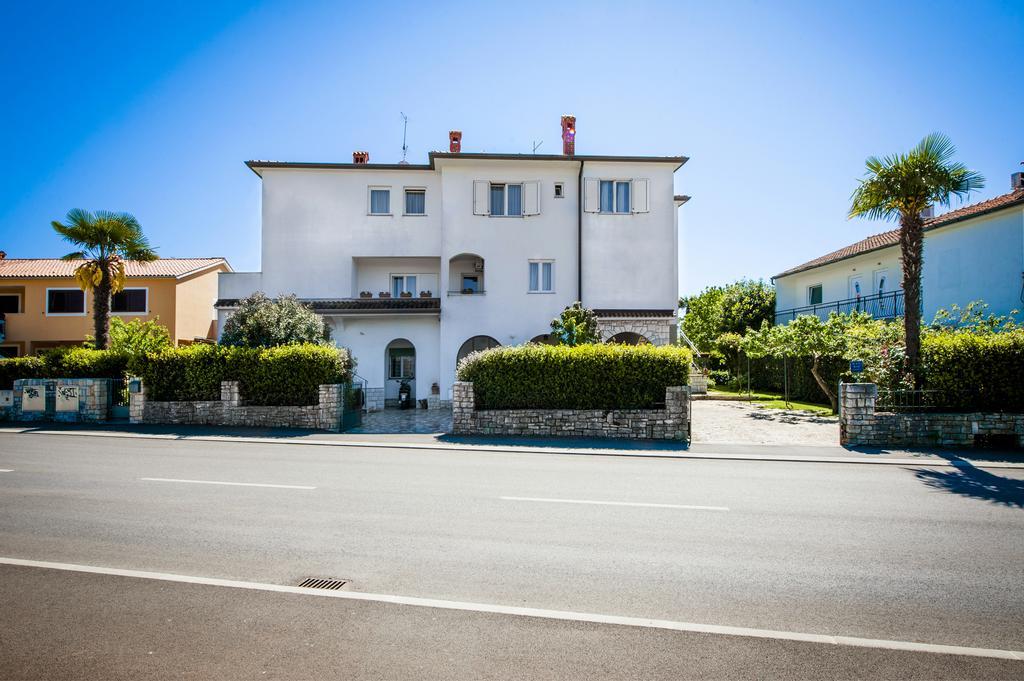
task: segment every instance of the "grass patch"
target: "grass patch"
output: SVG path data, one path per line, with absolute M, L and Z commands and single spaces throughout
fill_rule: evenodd
M 830 406 L 826 404 L 805 402 L 790 400 L 788 408 L 782 394 L 768 392 L 750 391 L 750 398 L 753 403 L 760 408 L 811 412 L 816 415 L 832 415 Z M 727 386 L 716 386 L 708 391 L 712 394 L 716 393 L 747 396 L 747 391 Z

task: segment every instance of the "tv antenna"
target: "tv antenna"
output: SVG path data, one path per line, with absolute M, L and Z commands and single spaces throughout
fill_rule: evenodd
M 407 149 L 407 145 L 406 141 L 407 137 L 407 129 L 408 117 L 403 113 L 405 112 L 400 112 L 400 114 L 403 119 L 403 132 L 402 155 L 402 163 L 406 163 Z
M 543 144 L 543 140 L 539 141 L 540 142 L 534 141 L 533 144 L 533 154 L 535 155 L 537 152 L 538 148 Z

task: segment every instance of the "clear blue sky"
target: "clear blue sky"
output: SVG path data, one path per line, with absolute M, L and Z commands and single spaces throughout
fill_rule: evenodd
M 241 164 L 249 158 L 302 161 L 349 161 L 352 149 L 368 149 L 374 162 L 400 160 L 402 110 L 409 116 L 409 161 L 423 162 L 429 149 L 446 149 L 448 129 L 464 130 L 464 151 L 529 152 L 534 140 L 543 140 L 542 152 L 559 152 L 559 115 L 578 116 L 578 153 L 686 155 L 692 159 L 676 176 L 676 191 L 695 197 L 682 210 L 681 293 L 744 277 L 764 277 L 888 227 L 845 218 L 848 199 L 868 155 L 904 150 L 932 130 L 951 135 L 964 162 L 986 175 L 989 184 L 975 199 L 1004 193 L 1024 157 L 1022 59 L 1024 55 L 1024 2 L 802 2 L 798 3 L 616 2 L 465 3 L 211 2 L 2 3 L 0 22 L 6 29 L 0 48 L 0 168 L 0 247 L 12 257 L 53 257 L 66 252 L 48 225 L 74 207 L 134 212 L 163 256 L 227 256 L 237 271 L 259 267 L 259 179 Z

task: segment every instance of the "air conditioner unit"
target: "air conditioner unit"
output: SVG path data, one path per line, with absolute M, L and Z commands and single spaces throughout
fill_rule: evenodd
M 484 269 L 484 261 L 481 259 L 479 259 L 474 262 L 474 270 L 478 272 L 482 272 Z

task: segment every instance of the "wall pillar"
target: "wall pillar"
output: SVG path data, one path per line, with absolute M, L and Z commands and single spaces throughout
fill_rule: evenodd
M 457 381 L 453 384 L 453 398 L 452 402 L 453 422 L 453 434 L 472 434 L 474 430 L 475 395 L 473 382 Z
M 340 432 L 343 417 L 345 385 L 337 384 L 321 384 L 319 388 L 318 411 L 318 428 L 333 432 Z
M 146 395 L 146 385 L 140 380 L 140 388 L 139 392 L 129 392 L 129 422 L 132 424 L 139 424 L 144 423 Z
M 870 443 L 874 429 L 875 409 L 878 392 L 877 385 L 870 383 L 841 383 L 840 388 L 839 400 L 840 412 L 840 445 L 854 445 Z
M 240 406 L 240 390 L 238 381 L 221 381 L 221 401 L 224 407 L 236 407 Z

